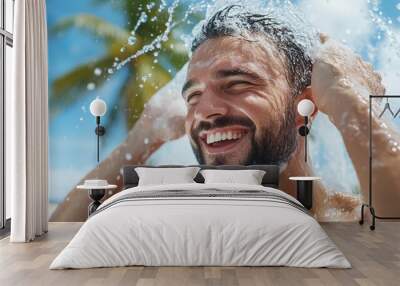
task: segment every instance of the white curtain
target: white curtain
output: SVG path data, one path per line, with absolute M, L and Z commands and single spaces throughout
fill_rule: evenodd
M 11 191 L 11 233 L 10 242 L 28 242 L 47 231 L 48 225 L 48 110 L 48 76 L 46 7 L 45 0 L 19 0 L 15 2 L 14 43 L 14 57 L 15 63 L 13 75 L 13 94 L 6 102 L 7 106 L 6 115 L 6 185 Z

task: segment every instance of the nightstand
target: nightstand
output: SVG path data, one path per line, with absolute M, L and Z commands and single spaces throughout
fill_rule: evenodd
M 312 208 L 313 198 L 313 181 L 319 180 L 322 178 L 318 177 L 308 177 L 304 176 L 302 177 L 290 177 L 289 179 L 297 182 L 297 198 L 304 206 L 306 208 L 309 210 Z
M 88 206 L 88 216 L 89 216 L 94 212 L 95 212 L 100 205 L 101 204 L 100 200 L 105 196 L 106 190 L 113 189 L 117 188 L 117 185 L 94 186 L 86 185 L 78 185 L 77 188 L 78 189 L 88 190 L 89 197 L 92 199 L 92 203 Z

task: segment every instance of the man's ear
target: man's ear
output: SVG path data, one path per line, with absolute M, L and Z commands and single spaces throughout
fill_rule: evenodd
M 318 107 L 317 107 L 315 99 L 312 92 L 311 86 L 308 86 L 303 90 L 301 94 L 297 96 L 295 103 L 296 119 L 295 118 L 296 126 L 296 127 L 300 127 L 300 126 L 304 125 L 304 117 L 300 115 L 297 111 L 297 106 L 300 101 L 304 99 L 306 99 L 311 100 L 314 104 L 315 108 L 313 113 L 310 117 L 311 121 L 314 119 L 318 112 Z

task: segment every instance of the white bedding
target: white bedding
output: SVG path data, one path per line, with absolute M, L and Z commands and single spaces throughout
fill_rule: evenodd
M 293 203 L 299 203 L 287 194 L 275 189 L 251 185 L 217 184 L 194 184 L 187 184 L 156 186 L 144 186 L 128 189 L 113 196 L 101 205 L 98 213 L 88 219 L 65 249 L 61 252 L 51 264 L 50 269 L 104 267 L 135 265 L 156 266 L 280 266 L 350 268 L 350 264 L 344 256 L 312 217 L 292 205 L 272 200 L 265 200 L 261 198 L 231 197 L 184 197 L 139 199 L 118 201 L 125 196 L 134 195 L 144 191 L 193 190 L 206 193 L 210 189 L 221 191 L 258 190 L 264 191 L 290 199 Z

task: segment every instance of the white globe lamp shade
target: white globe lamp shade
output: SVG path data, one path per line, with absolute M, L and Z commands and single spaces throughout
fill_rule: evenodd
M 299 102 L 297 107 L 298 113 L 302 116 L 307 117 L 313 114 L 314 110 L 315 110 L 315 106 L 313 102 L 312 101 L 307 99 L 304 99 Z
M 107 106 L 104 100 L 97 98 L 91 102 L 90 107 L 90 111 L 92 115 L 96 117 L 101 116 L 99 117 L 104 116 L 107 110 Z

